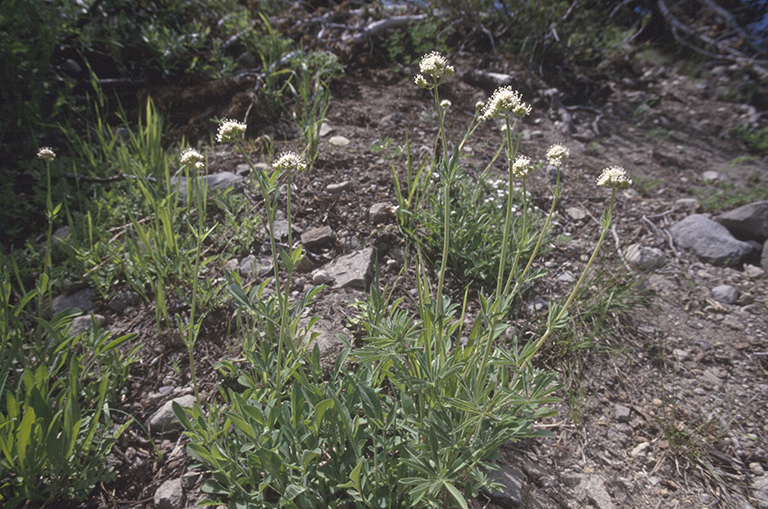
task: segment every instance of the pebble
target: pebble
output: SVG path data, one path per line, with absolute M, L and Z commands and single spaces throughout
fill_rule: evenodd
M 752 279 L 756 279 L 762 277 L 766 271 L 762 268 L 754 265 L 746 264 L 743 272 L 745 276 Z
M 587 211 L 580 207 L 568 207 L 565 211 L 568 216 L 575 221 L 583 220 L 587 215 Z
M 739 296 L 739 291 L 735 287 L 728 285 L 720 285 L 715 287 L 711 289 L 712 297 L 719 302 L 727 304 L 732 304 L 736 301 Z
M 631 410 L 625 406 L 617 404 L 614 408 L 614 416 L 617 421 L 621 423 L 625 423 L 629 421 Z
M 74 319 L 69 331 L 69 336 L 75 336 L 85 332 L 88 332 L 92 330 L 93 323 L 90 313 L 89 315 L 79 316 Z M 101 328 L 106 322 L 106 318 L 101 315 L 95 314 L 93 316 Z
M 334 184 L 330 184 L 326 186 L 326 192 L 333 194 L 338 194 L 348 189 L 350 185 L 350 181 L 345 181 L 338 183 Z
M 332 136 L 329 140 L 330 144 L 335 145 L 333 146 L 343 147 L 349 145 L 350 141 L 346 138 L 342 136 Z
M 327 271 L 323 270 L 318 270 L 313 276 L 312 282 L 315 285 L 329 284 L 332 283 L 333 279 Z
M 156 509 L 183 509 L 186 503 L 186 499 L 181 479 L 173 479 L 163 482 L 154 494 L 154 504 Z

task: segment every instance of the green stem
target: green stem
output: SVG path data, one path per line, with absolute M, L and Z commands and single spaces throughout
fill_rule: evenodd
M 523 357 L 522 362 L 519 366 L 520 371 L 527 365 L 534 355 L 545 342 L 557 326 L 557 324 L 564 315 L 574 299 L 585 279 L 599 251 L 604 240 L 612 220 L 612 211 L 614 204 L 616 189 L 613 187 L 609 207 L 606 214 L 602 232 L 597 244 L 580 277 L 570 294 L 564 305 L 553 320 L 549 323 L 546 331 L 530 350 L 525 353 Z
M 517 278 L 515 286 L 512 291 L 513 295 L 519 288 L 521 283 L 523 282 L 535 259 L 553 216 L 560 193 L 560 173 L 558 170 L 556 184 L 551 207 L 548 215 L 538 237 L 537 242 L 525 268 L 519 278 Z M 510 274 L 505 289 L 505 293 L 509 291 L 514 274 L 514 270 L 516 267 L 516 262 Z M 527 236 L 528 228 L 525 229 L 524 241 L 527 241 Z M 524 246 L 523 244 L 518 252 L 518 256 Z
M 513 172 L 512 174 L 514 151 L 511 138 L 512 125 L 510 123 L 509 115 L 505 119 L 506 123 L 505 140 L 507 148 L 508 170 L 508 188 L 506 212 L 498 274 L 497 279 L 496 298 L 500 298 L 503 282 L 503 278 L 506 261 L 509 235 L 511 227 L 511 223 L 513 196 Z

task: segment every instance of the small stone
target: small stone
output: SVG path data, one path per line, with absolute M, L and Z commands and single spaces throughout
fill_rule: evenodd
M 65 242 L 69 239 L 71 232 L 71 227 L 67 225 L 59 228 L 52 234 L 52 246 L 56 247 L 62 243 Z
M 713 170 L 709 170 L 702 173 L 701 178 L 704 182 L 709 183 L 720 181 L 726 181 L 728 177 L 719 172 Z
M 372 224 L 375 225 L 386 222 L 391 216 L 392 206 L 388 203 L 376 203 L 370 208 L 369 213 L 369 217 Z
M 751 279 L 756 279 L 764 276 L 766 271 L 760 267 L 754 265 L 746 264 L 744 268 L 744 275 Z
M 662 400 L 658 398 L 654 398 L 651 402 L 655 407 L 660 408 L 663 406 L 663 402 Z
M 548 307 L 548 302 L 544 299 L 540 297 L 535 297 L 533 302 L 528 306 L 528 311 L 532 313 L 542 311 Z
M 327 122 L 324 122 L 321 126 L 319 132 L 319 136 L 321 137 L 325 137 L 332 133 L 335 129 L 332 125 Z
M 735 287 L 728 285 L 720 285 L 715 287 L 711 289 L 712 297 L 719 302 L 727 304 L 733 304 L 738 299 L 739 295 L 739 291 Z
M 91 311 L 96 309 L 96 305 L 92 300 L 94 296 L 94 291 L 88 287 L 84 289 L 69 295 L 62 294 L 53 299 L 51 306 L 54 315 L 66 309 L 77 308 L 85 312 Z
M 678 362 L 683 362 L 687 360 L 690 356 L 689 352 L 685 350 L 679 349 L 673 349 L 673 354 Z
M 753 462 L 749 464 L 749 466 L 750 470 L 757 476 L 763 476 L 765 472 L 761 464 L 757 462 Z
M 223 265 L 222 270 L 226 272 L 232 272 L 239 269 L 240 261 L 236 258 L 231 258 Z
M 312 281 L 314 285 L 330 284 L 333 280 L 326 270 L 319 270 L 313 275 L 313 279 Z
M 630 454 L 633 458 L 641 454 L 650 446 L 650 442 L 642 442 L 633 448 Z
M 334 136 L 329 139 L 330 144 L 335 145 L 333 146 L 343 147 L 349 145 L 350 141 L 346 138 L 342 136 Z
M 322 226 L 322 227 L 309 230 L 305 232 L 301 235 L 301 241 L 303 246 L 307 249 L 312 249 L 334 241 L 336 236 L 333 230 L 328 226 Z
M 630 409 L 622 405 L 616 404 L 614 408 L 614 417 L 618 422 L 623 423 L 628 423 L 631 412 Z
M 768 509 L 768 475 L 764 475 L 754 479 L 752 486 L 752 495 L 757 503 L 757 509 Z
M 701 204 L 697 199 L 693 198 L 681 198 L 675 201 L 675 205 L 680 209 L 693 212 L 699 212 L 701 209 Z
M 136 306 L 139 302 L 139 296 L 136 292 L 130 291 L 119 291 L 109 302 L 108 307 L 113 311 L 121 315 L 129 306 Z
M 667 261 L 661 250 L 657 248 L 643 246 L 639 244 L 632 244 L 627 249 L 625 253 L 625 258 L 628 264 L 637 270 L 646 271 L 652 271 L 665 265 Z
M 176 419 L 172 406 L 174 402 L 183 407 L 192 408 L 196 402 L 194 395 L 185 395 L 173 399 L 167 402 L 150 417 L 147 423 L 149 428 L 154 432 L 159 433 L 163 433 L 171 431 L 180 431 L 183 427 L 180 422 Z
M 164 481 L 156 491 L 154 495 L 154 504 L 156 509 L 183 509 L 186 503 L 186 499 L 182 484 L 182 480 L 180 478 Z
M 73 319 L 68 335 L 71 336 L 75 336 L 85 332 L 91 331 L 93 327 L 93 321 L 91 315 L 86 315 L 84 316 L 79 316 Z M 101 315 L 95 314 L 93 316 L 101 328 L 106 322 L 106 318 Z
M 273 271 L 272 259 L 268 257 L 257 257 L 253 255 L 249 255 L 241 261 L 239 269 L 240 269 L 240 275 L 244 277 L 261 277 L 266 275 Z
M 346 255 L 341 256 L 324 266 L 325 269 L 334 281 L 334 287 L 341 288 L 345 288 L 366 289 L 372 280 L 373 255 L 374 250 L 371 246 L 362 250 Z
M 501 484 L 502 488 L 498 490 L 489 490 L 485 488 L 481 488 L 481 492 L 490 499 L 492 503 L 505 508 L 510 508 L 521 507 L 523 503 L 522 494 L 525 477 L 522 471 L 516 468 L 500 465 L 499 470 L 488 472 L 488 477 L 493 480 Z
M 580 207 L 568 207 L 565 211 L 570 218 L 575 221 L 580 221 L 587 217 L 587 211 Z
M 576 487 L 575 492 L 577 499 L 582 500 L 588 500 L 599 509 L 612 509 L 615 507 L 609 494 L 605 488 L 603 476 L 598 475 L 589 475 L 581 480 L 581 483 Z
M 753 295 L 745 292 L 746 293 L 740 293 L 738 297 L 735 302 L 739 306 L 747 306 L 754 303 L 755 299 Z
M 338 194 L 348 189 L 350 185 L 350 181 L 345 181 L 338 183 L 334 184 L 330 184 L 326 186 L 326 192 L 333 194 Z
M 576 281 L 577 280 L 575 276 L 572 272 L 566 270 L 561 273 L 556 277 L 556 281 L 564 283 L 572 283 Z

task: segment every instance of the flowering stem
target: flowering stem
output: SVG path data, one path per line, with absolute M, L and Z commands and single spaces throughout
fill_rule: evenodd
M 547 231 L 552 218 L 554 215 L 555 208 L 560 194 L 560 172 L 558 171 L 557 176 L 557 180 L 553 196 L 552 204 L 548 215 L 543 226 L 540 231 L 537 242 L 526 266 L 519 278 L 517 278 L 515 285 L 512 291 L 512 295 L 519 289 L 521 282 L 525 281 L 525 278 L 532 264 L 535 259 L 544 237 Z M 510 274 L 505 288 L 505 292 L 509 291 L 513 277 L 514 271 L 514 267 L 513 270 Z M 527 227 L 526 229 L 524 237 L 527 241 Z M 522 246 L 518 252 L 519 254 L 524 246 Z
M 514 156 L 517 150 L 518 141 L 515 142 L 513 147 L 512 138 L 512 131 L 516 125 L 517 120 L 511 124 L 508 114 L 505 118 L 506 123 L 505 140 L 507 148 L 508 170 L 508 182 L 507 205 L 502 244 L 497 280 L 496 297 L 500 297 L 502 288 L 506 263 L 509 236 L 511 228 L 512 209 L 513 199 L 513 164 Z
M 443 148 L 442 161 L 444 171 L 443 176 L 444 195 L 443 200 L 444 204 L 443 245 L 442 257 L 437 291 L 436 296 L 436 319 L 441 329 L 443 322 L 442 318 L 443 312 L 443 295 L 442 295 L 450 243 L 450 187 L 452 179 L 450 173 L 448 157 L 448 150 L 444 122 L 444 112 L 440 102 L 438 88 L 439 82 L 434 78 L 434 91 L 435 103 L 438 115 L 439 131 Z M 445 357 L 445 346 L 441 332 L 438 336 L 438 349 L 442 359 Z
M 536 342 L 532 348 L 527 348 L 522 357 L 522 362 L 518 365 L 521 371 L 529 362 L 533 356 L 545 342 L 557 326 L 558 322 L 563 318 L 583 283 L 600 249 L 612 221 L 612 211 L 615 199 L 616 190 L 615 186 L 612 191 L 609 207 L 607 209 L 603 223 L 603 229 L 597 244 L 580 277 L 570 294 L 567 300 L 554 319 L 549 322 L 547 329 L 540 339 Z

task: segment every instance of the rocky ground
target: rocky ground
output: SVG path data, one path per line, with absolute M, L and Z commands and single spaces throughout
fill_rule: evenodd
M 509 489 L 473 500 L 474 507 L 595 508 L 768 507 L 768 359 L 766 261 L 758 252 L 768 233 L 768 211 L 758 208 L 763 227 L 745 227 L 743 218 L 734 219 L 741 243 L 711 222 L 735 205 L 704 210 L 697 196 L 723 188 L 729 197 L 744 196 L 766 182 L 766 160 L 753 156 L 730 134 L 736 125 L 757 120 L 754 107 L 719 100 L 735 85 L 729 69 L 717 68 L 699 80 L 650 64 L 628 77 L 602 84 L 603 98 L 559 108 L 545 84 L 533 82 L 498 60 L 457 56 L 452 60 L 458 73 L 440 90 L 451 101 L 450 130 L 457 140 L 472 117 L 476 101 L 485 101 L 492 89 L 460 77 L 472 69 L 509 74 L 534 109 L 522 125 L 522 152 L 539 161 L 551 142 L 567 144 L 572 154 L 564 168 L 564 190 L 553 233 L 570 241 L 557 242 L 539 261 L 550 272 L 536 293 L 546 301 L 563 296 L 569 285 L 563 274 L 579 274 L 600 232 L 599 219 L 608 198 L 593 182 L 605 166 L 621 165 L 634 177 L 635 185 L 620 195 L 614 215 L 615 225 L 603 249 L 605 273 L 622 279 L 629 308 L 608 319 L 605 335 L 591 339 L 592 348 L 570 356 L 568 365 L 558 361 L 557 338 L 538 361 L 563 373 L 557 417 L 540 423 L 555 437 L 510 444 L 502 452 L 500 476 Z M 430 96 L 412 84 L 413 70 L 353 68 L 333 88 L 333 100 L 315 168 L 296 180 L 296 229 L 314 264 L 296 283 L 296 289 L 325 278 L 331 285 L 313 305 L 312 314 L 323 316 L 326 355 L 333 356 L 335 332 L 351 335 L 349 303 L 363 294 L 373 253 L 378 253 L 382 281 L 412 299 L 413 274 L 398 274 L 409 251 L 389 209 L 396 204 L 390 165 L 402 171 L 402 163 L 370 150 L 375 141 L 390 137 L 397 146 L 409 136 L 416 148 L 432 146 L 436 132 Z M 134 365 L 131 391 L 122 408 L 150 427 L 162 460 L 137 426 L 124 435 L 111 458 L 120 473 L 116 482 L 99 488 L 87 505 L 117 507 L 194 507 L 201 498 L 199 476 L 189 473 L 184 438 L 156 414 L 171 399 L 191 396 L 181 343 L 156 334 L 154 309 L 127 296 L 123 305 L 91 304 L 115 333 L 138 332 L 146 343 L 140 364 Z M 215 399 L 217 379 L 211 365 L 222 356 L 237 354 L 237 340 L 227 326 L 232 310 L 226 307 L 209 317 L 195 353 L 203 392 Z M 211 173 L 231 172 L 233 181 L 249 197 L 254 195 L 243 159 L 219 145 L 209 153 Z M 466 164 L 483 168 L 492 157 L 500 132 L 497 124 L 481 125 L 468 146 Z M 532 178 L 538 207 L 548 209 L 550 175 L 545 168 Z M 227 268 L 239 267 L 245 278 L 258 281 L 259 252 L 255 260 L 227 260 Z M 297 138 L 276 142 L 276 150 L 299 149 Z M 281 125 L 249 125 L 259 133 L 280 131 Z M 448 282 L 452 292 L 464 294 L 458 283 Z M 220 279 L 224 266 L 205 275 Z M 182 369 L 172 369 L 176 357 Z

